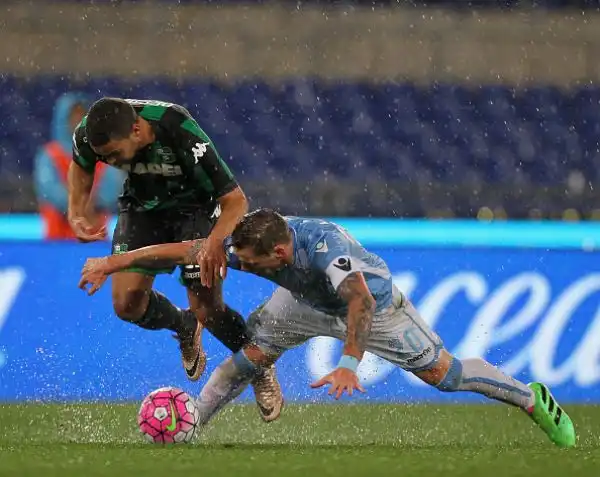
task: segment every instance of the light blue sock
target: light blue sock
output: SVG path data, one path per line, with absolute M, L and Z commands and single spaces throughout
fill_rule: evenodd
M 261 369 L 248 360 L 243 351 L 239 351 L 232 356 L 223 361 L 213 372 L 208 381 L 202 389 L 199 397 L 196 403 L 200 413 L 200 418 L 199 425 L 203 426 L 228 403 L 232 401 L 241 394 L 246 387 L 258 373 Z
M 437 387 L 442 391 L 450 392 L 457 391 L 469 391 L 479 393 L 493 399 L 511 404 L 529 411 L 534 403 L 534 395 L 531 389 L 521 382 L 505 374 L 497 368 L 481 358 L 474 358 L 459 360 L 454 358 L 447 374 Z

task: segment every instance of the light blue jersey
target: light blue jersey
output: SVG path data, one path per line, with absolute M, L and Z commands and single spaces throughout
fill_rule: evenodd
M 391 274 L 384 260 L 366 250 L 342 228 L 336 224 L 320 219 L 292 217 L 285 217 L 292 233 L 294 250 L 294 263 L 274 272 L 251 272 L 273 282 L 290 291 L 295 298 L 322 312 L 337 316 L 345 316 L 347 311 L 346 303 L 338 295 L 336 290 L 342 281 L 352 272 L 362 272 L 370 291 L 376 302 L 376 311 L 381 311 L 392 304 L 392 281 Z M 240 269 L 242 265 L 233 251 L 233 247 L 227 246 L 228 264 L 231 268 Z

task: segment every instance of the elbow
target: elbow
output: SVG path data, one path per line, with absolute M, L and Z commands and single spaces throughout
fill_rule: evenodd
M 244 193 L 240 187 L 238 187 L 219 199 L 219 203 L 222 209 L 226 209 L 235 210 L 240 216 L 245 215 L 248 211 L 248 201 Z
M 243 215 L 247 213 L 249 208 L 248 200 L 243 191 L 239 186 L 238 188 L 234 190 L 235 195 L 235 199 L 237 203 L 237 206 L 242 214 Z
M 245 195 L 241 189 L 240 190 L 242 198 L 242 203 L 243 213 L 245 214 L 248 212 L 249 208 L 249 204 L 247 199 Z

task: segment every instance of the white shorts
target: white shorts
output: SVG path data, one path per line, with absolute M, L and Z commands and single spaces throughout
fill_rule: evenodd
M 248 323 L 256 344 L 267 354 L 278 357 L 287 350 L 302 344 L 311 338 L 319 336 L 327 336 L 345 340 L 347 331 L 346 318 L 332 316 L 312 308 L 308 305 L 295 299 L 289 291 L 279 287 L 267 302 L 250 315 Z M 366 350 L 408 371 L 415 372 L 430 369 L 436 365 L 443 345 L 438 335 L 427 325 L 413 306 L 398 290 L 394 289 L 394 305 L 374 315 L 371 332 L 366 346 Z

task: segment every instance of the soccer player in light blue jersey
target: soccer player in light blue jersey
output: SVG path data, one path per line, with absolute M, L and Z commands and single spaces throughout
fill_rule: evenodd
M 248 321 L 254 336 L 253 342 L 222 362 L 215 370 L 202 390 L 198 403 L 203 424 L 241 393 L 263 367 L 270 366 L 286 351 L 318 336 L 331 336 L 344 341 L 343 354 L 336 369 L 311 385 L 317 387 L 329 385 L 329 393 L 338 398 L 344 393 L 364 392 L 355 372 L 366 350 L 408 371 L 443 392 L 471 391 L 521 408 L 541 427 L 555 444 L 564 447 L 574 446 L 576 438 L 573 422 L 542 383 L 533 383 L 528 386 L 509 376 L 481 358 L 459 359 L 451 355 L 444 347 L 441 339 L 427 324 L 408 300 L 393 284 L 389 269 L 381 258 L 367 251 L 341 227 L 325 220 L 282 216 L 272 210 L 260 209 L 245 216 L 225 243 L 229 266 L 266 278 L 280 286 L 265 304 L 252 313 Z M 151 246 L 120 255 L 88 260 L 82 272 L 81 288 L 91 287 L 87 293 L 94 293 L 110 274 L 129 267 L 160 263 L 194 264 L 202 242 L 189 242 Z M 280 415 L 282 400 L 274 404 L 273 420 Z

